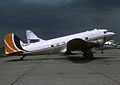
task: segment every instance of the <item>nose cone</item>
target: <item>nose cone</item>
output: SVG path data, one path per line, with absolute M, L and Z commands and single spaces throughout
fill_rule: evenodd
M 107 32 L 108 37 L 109 36 L 112 36 L 116 34 L 113 32 Z

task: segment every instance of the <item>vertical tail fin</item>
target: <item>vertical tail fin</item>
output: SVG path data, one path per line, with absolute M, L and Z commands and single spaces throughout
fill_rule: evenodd
M 23 50 L 21 44 L 22 42 L 17 36 L 12 33 L 8 34 L 4 36 L 4 41 L 5 53 L 8 54 L 20 52 L 24 51 Z
M 41 39 L 34 34 L 31 30 L 27 30 L 26 32 L 27 40 L 28 44 L 37 42 L 42 41 L 46 41 L 42 39 Z

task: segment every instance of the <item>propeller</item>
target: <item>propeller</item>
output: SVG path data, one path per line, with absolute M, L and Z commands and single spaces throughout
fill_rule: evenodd
M 96 42 L 98 46 L 98 47 L 101 51 L 101 53 L 105 53 L 103 52 L 104 50 L 106 40 L 107 42 L 107 37 L 105 36 L 101 39 L 96 40 Z

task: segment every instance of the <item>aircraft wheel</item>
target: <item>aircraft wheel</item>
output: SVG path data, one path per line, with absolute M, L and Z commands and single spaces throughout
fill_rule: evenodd
M 25 56 L 26 57 L 24 54 L 22 57 L 20 57 L 21 62 Z
M 83 58 L 86 59 L 90 59 L 90 60 L 94 58 L 94 57 L 93 53 L 89 52 L 90 53 L 83 53 Z

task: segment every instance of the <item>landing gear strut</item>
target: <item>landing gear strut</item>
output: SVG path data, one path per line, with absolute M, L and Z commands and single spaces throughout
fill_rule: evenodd
M 20 56 L 20 60 L 23 60 L 23 58 L 27 57 L 24 55 L 21 57 Z
M 86 59 L 94 59 L 94 56 L 92 52 L 84 52 L 83 54 L 83 58 Z
M 72 55 L 71 51 L 67 50 L 65 53 L 65 55 Z

